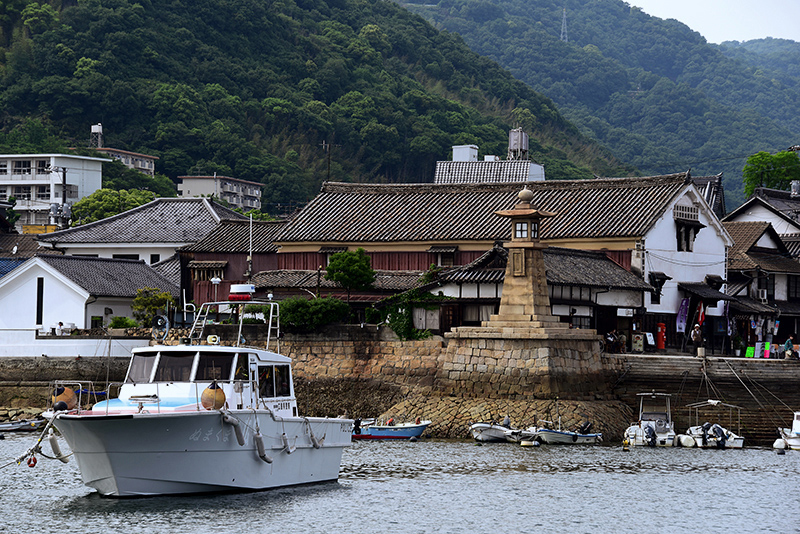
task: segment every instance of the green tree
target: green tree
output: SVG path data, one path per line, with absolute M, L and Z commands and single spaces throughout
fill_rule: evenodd
M 792 180 L 800 180 L 800 159 L 795 151 L 783 151 L 773 154 L 762 151 L 748 157 L 743 170 L 743 180 L 745 188 L 745 194 L 748 198 L 758 186 L 784 190 L 789 190 Z
M 103 188 L 76 202 L 72 209 L 72 227 L 100 220 L 134 208 L 154 200 L 154 195 L 151 191 L 141 190 L 115 190 Z
M 349 305 L 333 297 L 317 298 L 308 300 L 301 297 L 294 297 L 281 301 L 280 306 L 281 325 L 287 332 L 302 333 L 309 333 L 318 332 L 326 325 L 345 321 L 349 313 Z
M 325 278 L 338 283 L 347 290 L 347 299 L 349 304 L 351 291 L 365 290 L 371 287 L 375 280 L 376 274 L 372 268 L 370 258 L 366 254 L 364 248 L 359 248 L 355 251 L 351 252 L 349 251 L 337 253 L 332 255 L 326 270 Z
M 137 290 L 137 296 L 133 299 L 132 308 L 134 318 L 144 327 L 150 326 L 153 319 L 156 315 L 166 313 L 169 306 L 175 306 L 175 299 L 170 293 L 162 291 L 156 288 L 147 287 Z

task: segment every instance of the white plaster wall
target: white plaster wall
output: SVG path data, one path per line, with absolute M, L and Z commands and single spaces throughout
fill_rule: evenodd
M 90 255 L 102 258 L 112 258 L 114 254 L 138 254 L 140 260 L 144 260 L 145 263 L 150 264 L 150 254 L 160 254 L 159 261 L 165 260 L 175 254 L 176 249 L 189 243 L 155 244 L 142 245 L 118 243 L 120 244 L 109 244 L 105 245 L 99 244 L 84 245 L 69 244 L 59 245 L 59 248 L 65 250 L 66 255 Z
M 35 266 L 11 280 L 0 290 L 0 328 L 32 328 L 41 327 L 49 331 L 50 326 L 59 322 L 75 324 L 77 328 L 86 328 L 85 303 L 89 295 L 78 293 L 71 287 L 62 282 L 39 266 Z M 41 325 L 36 325 L 37 277 L 44 277 L 44 290 L 43 321 Z
M 704 281 L 706 274 L 718 275 L 726 280 L 725 247 L 729 240 L 715 216 L 701 207 L 699 215 L 700 222 L 706 226 L 698 234 L 695 240 L 692 252 L 677 252 L 676 226 L 672 211 L 668 210 L 645 237 L 646 260 L 645 266 L 648 273 L 652 271 L 663 272 L 672 278 L 663 285 L 661 304 L 651 304 L 649 295 L 646 299 L 648 312 L 677 313 L 684 293 L 678 290 L 678 283 L 683 282 L 699 283 Z M 707 314 L 714 316 L 723 316 L 723 305 L 722 300 L 716 307 L 708 309 Z M 686 197 L 680 200 L 683 205 L 693 198 L 687 193 Z
M 100 316 L 104 317 L 104 326 L 107 326 L 113 317 L 117 316 L 121 316 L 133 318 L 131 303 L 132 299 L 106 298 L 100 298 L 86 307 L 87 322 L 91 326 L 91 316 Z M 112 310 L 112 314 L 105 315 L 106 307 Z
M 736 216 L 735 221 L 740 222 L 769 222 L 778 234 L 794 234 L 798 233 L 798 228 L 771 211 L 758 204 L 753 204 L 745 211 Z

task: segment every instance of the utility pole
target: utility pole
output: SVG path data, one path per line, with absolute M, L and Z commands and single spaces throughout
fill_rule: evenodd
M 566 11 L 566 7 L 563 8 L 562 25 L 560 39 L 560 40 L 564 42 L 568 42 L 567 21 Z

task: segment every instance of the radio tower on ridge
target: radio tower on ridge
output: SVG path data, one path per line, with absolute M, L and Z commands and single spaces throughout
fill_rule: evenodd
M 562 25 L 560 39 L 561 41 L 568 42 L 567 22 L 566 13 L 566 9 L 564 6 L 563 10 Z

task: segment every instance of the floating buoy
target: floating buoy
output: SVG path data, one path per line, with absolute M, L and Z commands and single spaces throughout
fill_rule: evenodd
M 218 385 L 216 381 L 214 381 L 201 393 L 201 405 L 208 410 L 219 410 L 225 405 L 226 397 L 222 388 Z
M 772 446 L 774 449 L 778 449 L 782 450 L 787 448 L 787 444 L 785 440 L 781 438 L 777 438 L 774 442 Z
M 268 456 L 266 452 L 263 440 L 263 435 L 258 431 L 254 436 L 254 441 L 257 449 L 257 453 L 260 458 L 267 463 L 272 463 L 273 461 L 272 457 Z
M 679 446 L 687 448 L 691 448 L 696 446 L 696 442 L 694 438 L 685 434 L 681 434 L 676 437 L 676 442 Z
M 65 387 L 57 387 L 52 396 L 53 407 L 55 411 L 63 411 L 75 409 L 78 404 L 76 393 L 71 388 Z

